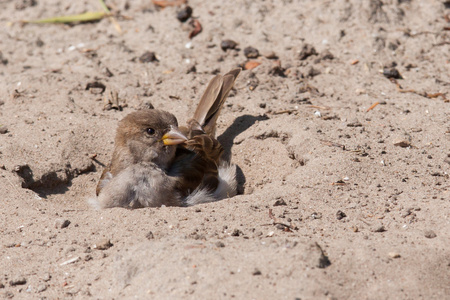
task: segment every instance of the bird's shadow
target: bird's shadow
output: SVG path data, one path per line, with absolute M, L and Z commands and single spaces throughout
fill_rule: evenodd
M 244 115 L 235 119 L 232 125 L 230 126 L 217 138 L 224 148 L 224 152 L 222 158 L 225 162 L 230 162 L 231 158 L 231 149 L 234 143 L 234 139 L 240 134 L 249 128 L 257 121 L 262 121 L 270 119 L 265 115 L 256 116 L 250 115 Z M 241 195 L 243 192 L 243 187 L 246 181 L 245 175 L 240 167 L 236 165 L 237 171 L 236 175 L 238 184 L 238 191 Z

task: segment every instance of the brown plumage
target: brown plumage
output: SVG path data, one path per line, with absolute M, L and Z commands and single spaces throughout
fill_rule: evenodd
M 97 204 L 101 207 L 112 207 L 119 206 L 133 208 L 151 206 L 184 206 L 213 201 L 235 194 L 236 184 L 234 166 L 223 165 L 220 159 L 224 149 L 215 138 L 216 122 L 228 94 L 241 70 L 236 68 L 223 76 L 219 75 L 215 76 L 208 85 L 192 118 L 187 122 L 187 126 L 179 128 L 175 117 L 170 113 L 158 110 L 143 110 L 129 114 L 119 123 L 115 141 L 115 147 L 111 163 L 104 171 L 97 186 Z
M 199 103 L 192 119 L 187 122 L 187 127 L 181 127 L 180 129 L 190 140 L 178 146 L 178 151 L 172 168 L 178 168 L 181 163 L 185 165 L 179 169 L 182 174 L 179 185 L 183 195 L 187 195 L 198 187 L 204 188 L 213 191 L 217 189 L 219 183 L 218 176 L 218 168 L 223 151 L 223 147 L 215 137 L 216 126 L 216 122 L 225 101 L 241 69 L 234 69 L 223 76 L 217 75 L 210 81 Z M 190 153 L 196 153 L 195 157 Z

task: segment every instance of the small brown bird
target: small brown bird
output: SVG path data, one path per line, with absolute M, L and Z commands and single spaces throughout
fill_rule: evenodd
M 178 128 L 177 119 L 171 113 L 154 109 L 147 109 L 131 113 L 119 122 L 115 140 L 115 147 L 110 165 L 103 172 L 96 189 L 97 197 L 93 204 L 102 208 L 115 207 L 124 207 L 131 208 L 169 206 L 187 206 L 219 200 L 236 195 L 236 167 L 220 160 L 224 149 L 215 137 L 216 122 L 225 101 L 241 69 L 235 69 L 222 76 L 216 75 L 208 85 L 192 118 L 187 122 L 187 126 Z

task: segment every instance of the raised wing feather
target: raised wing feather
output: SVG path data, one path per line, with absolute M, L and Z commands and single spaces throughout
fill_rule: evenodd
M 208 134 L 213 135 L 215 130 L 215 125 L 221 109 L 237 77 L 241 71 L 241 69 L 235 69 L 222 76 L 218 75 L 212 79 L 207 88 L 202 96 L 193 118 L 204 130 Z

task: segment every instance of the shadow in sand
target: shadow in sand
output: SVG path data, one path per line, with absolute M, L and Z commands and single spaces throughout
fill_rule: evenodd
M 80 170 L 74 170 L 69 168 L 54 170 L 49 170 L 36 178 L 30 166 L 26 165 L 18 166 L 15 172 L 21 178 L 21 187 L 24 188 L 29 189 L 37 193 L 40 197 L 45 199 L 49 196 L 55 194 L 65 194 L 69 189 L 72 184 L 72 179 L 79 175 L 91 172 L 95 172 L 96 168 L 94 164 L 90 164 L 86 169 Z M 65 177 L 60 173 L 65 172 Z
M 217 138 L 224 148 L 223 160 L 229 162 L 231 159 L 231 149 L 233 145 L 235 138 L 240 134 L 249 128 L 257 121 L 261 121 L 270 119 L 264 115 L 262 116 L 244 115 L 235 119 L 232 125 L 227 128 L 224 133 L 223 133 Z M 236 173 L 238 184 L 238 193 L 241 194 L 243 193 L 243 185 L 245 184 L 246 180 L 245 176 L 241 168 L 237 165 L 237 175 Z
M 60 183 L 54 186 L 44 186 L 30 187 L 29 189 L 33 190 L 35 192 L 42 198 L 47 199 L 48 197 L 49 196 L 57 194 L 65 194 L 69 189 L 72 184 L 72 182 L 70 181 L 66 183 Z

